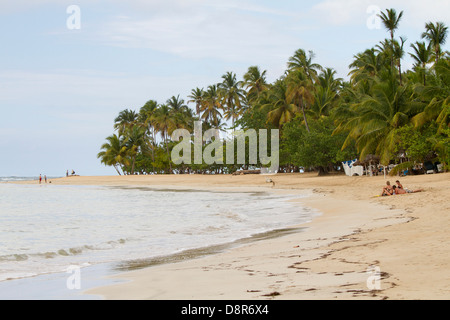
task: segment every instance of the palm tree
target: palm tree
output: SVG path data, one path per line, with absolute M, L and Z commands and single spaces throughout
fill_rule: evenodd
M 357 84 L 362 83 L 364 84 L 373 82 L 375 78 L 383 68 L 385 64 L 385 56 L 379 53 L 379 50 L 373 48 L 365 50 L 365 51 L 354 56 L 354 61 L 348 66 L 351 70 L 349 73 L 352 83 Z
M 356 146 L 360 155 L 360 159 L 365 159 L 367 155 L 372 154 L 380 155 L 382 164 L 388 164 L 392 156 L 396 146 L 396 129 L 408 123 L 409 123 L 412 106 L 410 99 L 411 93 L 408 85 L 403 86 L 399 86 L 393 74 L 388 72 L 390 78 L 378 79 L 370 94 L 366 94 L 358 101 L 350 105 L 348 112 L 348 117 L 342 118 L 334 134 L 344 132 L 348 132 L 348 136 L 343 145 L 342 150 L 350 145 L 352 141 L 356 141 Z
M 287 96 L 289 100 L 296 104 L 298 108 L 302 113 L 306 129 L 309 133 L 310 131 L 306 115 L 306 108 L 313 103 L 314 99 L 314 87 L 312 82 L 305 73 L 302 69 L 296 69 L 290 72 L 289 72 L 286 78 L 287 88 Z
M 163 139 L 166 146 L 167 154 L 170 160 L 169 148 L 168 138 L 176 128 L 176 123 L 174 119 L 173 114 L 170 107 L 166 104 L 159 107 L 155 112 L 153 117 L 155 129 L 160 133 Z M 170 172 L 172 172 L 172 165 L 171 161 L 169 161 Z
M 419 128 L 430 122 L 435 122 L 438 126 L 438 134 L 444 130 L 449 128 L 450 124 L 450 63 L 450 59 L 442 59 L 434 66 L 434 71 L 430 76 L 430 80 L 428 84 L 415 86 L 415 93 L 426 105 L 420 113 L 413 117 L 413 124 L 418 128 Z
M 149 138 L 148 141 L 148 145 L 151 150 L 152 163 L 155 161 L 155 146 L 156 148 L 155 139 L 155 128 L 153 124 L 153 117 L 158 107 L 158 102 L 154 100 L 150 100 L 140 109 L 139 114 L 140 121 L 147 129 L 147 134 Z
M 288 71 L 291 71 L 299 69 L 303 70 L 310 80 L 313 81 L 316 79 L 318 72 L 324 69 L 318 64 L 312 63 L 313 58 L 314 60 L 315 55 L 313 51 L 308 51 L 309 55 L 302 49 L 298 49 L 293 56 L 289 58 L 288 67 Z
M 170 109 L 171 107 L 172 112 L 175 113 L 183 112 L 188 108 L 184 100 L 180 98 L 180 95 L 176 96 L 178 97 L 173 96 L 169 99 L 167 100 L 166 104 L 167 104 Z
M 266 91 L 269 87 L 266 80 L 266 69 L 262 73 L 258 66 L 252 66 L 248 68 L 248 71 L 243 75 L 243 80 L 240 85 L 247 90 L 247 100 L 251 102 L 257 100 L 262 92 Z
M 170 110 L 170 112 L 173 118 L 174 126 L 177 129 L 189 129 L 193 127 L 193 116 L 192 111 L 185 103 L 183 99 L 180 99 L 179 94 L 177 97 L 173 96 L 169 99 L 166 103 Z
M 221 100 L 221 104 L 224 108 L 225 112 L 224 113 L 225 120 L 232 120 L 232 127 L 234 131 L 236 117 L 237 118 L 240 114 L 242 106 L 240 101 L 244 99 L 244 92 L 241 88 L 242 82 L 236 80 L 236 73 L 228 72 L 222 76 L 223 82 L 218 84 L 218 88 L 219 98 Z
M 420 42 L 416 41 L 416 43 L 411 45 L 414 51 L 414 53 L 409 53 L 410 56 L 414 59 L 415 63 L 414 67 L 415 67 L 416 71 L 423 74 L 423 85 L 426 86 L 426 65 L 430 62 L 431 56 L 431 46 L 429 43 L 428 47 L 424 42 Z
M 394 40 L 394 36 L 395 30 L 397 30 L 399 26 L 399 23 L 403 15 L 403 11 L 401 11 L 397 16 L 397 13 L 395 9 L 386 9 L 386 12 L 382 12 L 378 15 L 382 21 L 383 24 L 386 29 L 390 32 L 391 40 L 392 41 Z
M 131 127 L 138 122 L 138 115 L 134 110 L 128 109 L 126 109 L 121 111 L 114 121 L 115 122 L 114 127 L 115 130 L 118 130 L 120 136 L 127 128 Z
M 342 85 L 343 78 L 335 78 L 336 74 L 337 74 L 336 70 L 335 70 L 331 68 L 325 68 L 321 73 L 318 78 L 318 84 L 324 88 L 326 88 L 336 92 L 339 90 Z
M 124 142 L 126 147 L 128 151 L 128 155 L 132 158 L 131 165 L 131 170 L 130 172 L 132 176 L 134 174 L 136 158 L 137 154 L 143 149 L 146 144 L 146 135 L 145 135 L 147 128 L 137 125 L 127 129 L 124 136 L 125 138 Z
M 216 85 L 210 85 L 205 92 L 204 99 L 204 103 L 201 110 L 202 114 L 201 118 L 206 121 L 210 123 L 215 129 L 219 126 L 222 115 L 220 111 L 223 108 L 220 102 L 217 87 Z
M 422 33 L 422 37 L 428 40 L 430 44 L 434 49 L 435 59 L 436 63 L 438 62 L 442 54 L 443 54 L 441 50 L 441 46 L 445 44 L 448 34 L 448 27 L 442 22 L 438 22 L 435 24 L 431 22 L 427 22 L 425 26 L 426 31 Z
M 188 98 L 192 99 L 188 101 L 196 104 L 196 106 L 195 110 L 198 118 L 200 119 L 201 113 L 202 104 L 204 103 L 204 90 L 199 88 L 197 88 L 191 90 L 191 93 L 188 97 Z
M 398 43 L 398 41 L 394 40 L 393 47 L 393 57 L 398 69 L 399 75 L 400 85 L 402 85 L 402 77 L 401 60 L 404 56 L 404 51 L 403 46 L 404 48 L 404 43 L 406 42 L 406 38 L 400 36 L 401 44 Z
M 121 167 L 123 172 L 122 165 L 129 165 L 128 156 L 128 150 L 124 142 L 124 138 L 114 134 L 106 138 L 107 142 L 102 145 L 101 148 L 102 151 L 97 154 L 97 158 L 101 159 L 101 163 L 108 166 L 113 166 L 119 175 L 121 175 L 120 171 L 119 171 L 118 167 Z
M 269 122 L 281 129 L 284 124 L 290 121 L 294 118 L 298 111 L 297 106 L 291 102 L 293 100 L 288 97 L 288 89 L 285 81 L 281 80 L 277 80 L 270 90 L 267 93 L 267 99 L 266 103 L 259 108 L 267 113 L 267 122 Z
M 390 33 L 391 38 L 392 54 L 394 51 L 394 36 L 395 30 L 397 30 L 399 26 L 400 21 L 403 15 L 403 11 L 401 11 L 397 16 L 397 13 L 395 9 L 386 9 L 386 12 L 382 12 L 378 15 L 382 21 L 382 22 L 384 26 Z M 391 67 L 393 67 L 394 63 L 394 59 L 392 56 L 391 61 Z

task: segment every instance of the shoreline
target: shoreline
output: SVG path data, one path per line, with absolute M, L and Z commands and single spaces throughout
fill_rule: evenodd
M 101 295 L 106 299 L 142 299 L 165 300 L 191 299 L 195 300 L 310 299 L 448 299 L 450 295 L 450 277 L 447 268 L 449 253 L 445 245 L 450 239 L 441 226 L 448 224 L 449 203 L 446 196 L 449 190 L 450 173 L 443 173 L 433 175 L 401 177 L 402 184 L 411 189 L 425 189 L 422 193 L 402 195 L 391 197 L 376 197 L 385 182 L 383 177 L 358 177 L 336 176 L 320 177 L 308 174 L 280 174 L 269 177 L 276 183 L 272 189 L 266 181 L 266 176 L 205 176 L 201 175 L 171 176 L 72 177 L 53 180 L 54 185 L 88 185 L 133 186 L 193 188 L 249 190 L 258 191 L 269 188 L 275 192 L 301 192 L 311 190 L 310 197 L 298 200 L 302 205 L 319 210 L 322 214 L 306 224 L 307 230 L 273 239 L 261 240 L 208 256 L 186 261 L 154 266 L 134 271 L 120 273 L 108 278 L 127 282 L 90 289 L 85 294 Z M 380 272 L 379 276 L 380 289 L 368 289 L 368 279 L 375 274 L 370 270 L 376 267 Z M 395 181 L 394 177 L 386 178 Z

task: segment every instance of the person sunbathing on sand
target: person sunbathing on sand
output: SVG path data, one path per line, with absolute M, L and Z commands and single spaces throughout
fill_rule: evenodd
M 400 188 L 396 186 L 393 186 L 394 192 L 396 195 L 401 194 L 414 193 L 421 192 L 424 190 L 420 189 L 416 190 L 411 190 Z
M 388 182 L 387 180 L 385 188 L 384 186 L 382 192 L 382 194 L 380 195 L 385 196 L 390 196 L 394 194 L 394 190 L 391 185 L 389 180 Z

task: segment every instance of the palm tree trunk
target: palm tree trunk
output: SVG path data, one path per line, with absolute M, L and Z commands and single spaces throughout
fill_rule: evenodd
M 308 132 L 310 132 L 310 130 L 307 119 L 305 109 L 303 102 L 302 98 L 301 100 L 300 98 L 300 104 L 302 112 L 303 118 L 304 118 L 305 126 Z
M 169 152 L 168 141 L 168 136 L 167 138 L 168 134 L 166 130 L 165 135 L 166 149 L 169 161 L 170 175 L 172 172 L 172 165 Z
M 155 159 L 154 149 L 155 135 L 155 129 L 152 125 L 151 132 L 151 140 L 150 145 L 151 143 L 151 148 L 152 166 L 152 173 L 155 173 L 155 169 L 154 165 Z
M 390 31 L 391 37 L 391 69 L 395 68 L 394 67 L 394 41 L 393 43 L 394 39 L 394 34 L 393 30 Z
M 119 176 L 121 176 L 121 174 L 116 165 L 114 165 L 114 167 Z
M 423 82 L 425 87 L 426 85 L 426 74 L 425 69 L 426 65 L 427 64 L 423 63 Z
M 136 155 L 134 155 L 133 158 L 131 171 L 131 175 L 134 175 L 134 171 L 135 165 Z

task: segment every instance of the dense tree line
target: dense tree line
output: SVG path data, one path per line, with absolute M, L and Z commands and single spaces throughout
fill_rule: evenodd
M 171 160 L 171 151 L 176 142 L 170 140 L 174 130 L 182 128 L 193 132 L 194 121 L 202 121 L 203 131 L 212 128 L 235 131 L 251 129 L 280 129 L 280 172 L 295 172 L 301 168 L 325 173 L 337 168 L 342 161 L 357 158 L 362 160 L 371 155 L 377 156 L 383 165 L 402 162 L 401 169 L 429 160 L 441 162 L 448 169 L 450 162 L 450 53 L 443 50 L 448 34 L 448 27 L 440 22 L 427 22 L 419 41 L 410 44 L 408 52 L 405 37 L 395 37 L 404 12 L 397 13 L 394 9 L 387 9 L 379 15 L 390 36 L 372 47 L 355 55 L 353 61 L 349 66 L 349 81 L 338 78 L 334 69 L 314 63 L 314 52 L 299 49 L 288 59 L 286 72 L 273 83 L 268 83 L 265 71 L 256 66 L 249 67 L 242 80 L 238 80 L 235 73 L 229 72 L 223 75 L 221 81 L 206 88 L 194 88 L 186 100 L 178 96 L 173 96 L 164 103 L 150 100 L 138 110 L 126 109 L 120 112 L 114 122 L 115 131 L 102 146 L 98 157 L 104 165 L 115 167 L 118 174 L 196 173 L 231 173 L 239 169 L 248 169 L 249 164 L 174 164 Z M 401 64 L 406 54 L 413 58 L 414 66 L 411 70 L 405 70 Z

